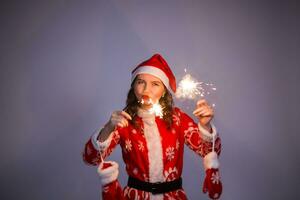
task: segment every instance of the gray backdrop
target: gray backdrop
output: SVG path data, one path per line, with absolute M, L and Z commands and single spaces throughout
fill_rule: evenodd
M 81 153 L 85 143 L 93 132 L 107 121 L 112 111 L 123 108 L 130 81 L 130 71 L 140 62 L 157 52 L 161 53 L 169 63 L 178 79 L 183 75 L 185 67 L 199 79 L 214 82 L 218 90 L 213 100 L 217 104 L 214 122 L 222 138 L 223 148 L 221 159 L 221 175 L 224 187 L 223 200 L 234 200 L 299 199 L 300 180 L 299 171 L 299 131 L 297 123 L 299 119 L 299 93 L 300 7 L 297 1 L 192 1 L 118 1 L 66 1 L 2 1 L 0 10 L 1 22 L 0 44 L 1 54 L 1 130 L 0 199 L 6 200 L 15 199 L 41 200 L 70 199 L 100 199 L 100 183 L 96 173 L 96 168 L 87 166 L 82 162 Z M 203 171 L 201 159 L 186 148 L 184 171 L 184 186 L 190 199 L 208 199 L 202 192 Z M 119 147 L 109 159 L 122 163 Z M 122 164 L 120 181 L 124 186 L 127 178 Z M 178 102 L 182 109 L 188 109 L 187 105 L 194 102 Z

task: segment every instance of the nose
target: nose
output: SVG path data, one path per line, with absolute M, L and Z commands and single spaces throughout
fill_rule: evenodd
M 145 82 L 144 89 L 144 93 L 148 92 L 149 88 L 148 84 L 146 83 Z

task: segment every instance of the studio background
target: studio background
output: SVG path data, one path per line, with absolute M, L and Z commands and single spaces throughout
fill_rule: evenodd
M 130 72 L 137 64 L 158 52 L 164 56 L 173 70 L 178 80 L 182 77 L 185 68 L 199 79 L 215 83 L 217 90 L 216 96 L 211 100 L 216 102 L 214 122 L 222 138 L 221 173 L 224 191 L 221 200 L 266 200 L 299 199 L 300 174 L 299 169 L 300 150 L 299 139 L 299 106 L 300 22 L 300 4 L 296 1 L 158 1 L 103 1 L 63 1 L 46 0 L 42 1 L 1 1 L 0 12 L 0 34 L 1 128 L 0 199 L 52 200 L 57 199 L 100 199 L 100 184 L 95 167 L 84 165 L 81 155 L 85 143 L 96 129 L 102 126 L 109 118 L 112 111 L 123 108 L 130 83 Z M 202 160 L 186 147 L 183 179 L 186 192 L 190 200 L 209 199 L 202 192 L 203 177 Z M 122 163 L 119 147 L 109 159 Z M 127 180 L 123 163 L 119 180 L 124 187 Z M 178 102 L 184 111 L 189 103 Z

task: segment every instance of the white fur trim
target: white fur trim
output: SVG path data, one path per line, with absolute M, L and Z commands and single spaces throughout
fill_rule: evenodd
M 116 180 L 117 180 L 119 172 L 119 167 L 118 163 L 117 163 L 113 161 L 104 161 L 106 162 L 104 163 L 109 163 L 113 165 L 107 168 L 103 169 L 102 170 L 103 164 L 104 162 L 101 162 L 97 169 L 97 171 L 99 175 L 101 180 L 101 184 L 104 185 L 108 184 Z
M 163 200 L 164 198 L 164 194 L 154 194 L 150 193 L 150 200 Z
M 144 132 L 147 145 L 148 152 L 149 168 L 149 181 L 152 182 L 162 182 L 166 180 L 164 180 L 163 171 L 164 168 L 163 163 L 163 151 L 162 147 L 161 138 L 157 125 L 155 121 L 155 117 L 153 114 L 153 117 L 148 117 L 142 118 L 142 119 L 144 123 Z
M 112 132 L 110 135 L 105 141 L 101 142 L 98 140 L 97 139 L 101 129 L 100 129 L 94 133 L 92 137 L 92 143 L 95 149 L 99 150 L 97 151 L 102 151 L 106 149 L 110 144 L 112 140 L 112 134 L 113 136 Z
M 100 147 L 99 149 L 99 146 L 98 142 L 100 141 L 97 140 L 99 133 L 101 129 L 98 130 L 92 135 L 91 140 L 94 147 L 96 149 L 99 151 Z
M 220 165 L 218 160 L 218 156 L 216 152 L 215 153 L 214 151 L 209 153 L 204 157 L 203 162 L 204 168 L 205 170 L 213 168 L 217 169 L 218 167 L 219 169 L 219 165 Z
M 152 66 L 142 66 L 138 68 L 137 68 L 135 72 L 132 75 L 131 81 L 133 81 L 138 74 L 150 74 L 160 79 L 168 89 L 170 91 L 174 91 L 170 88 L 169 79 L 165 73 L 163 71 L 156 67 Z
M 211 134 L 209 131 L 208 131 L 203 127 L 202 127 L 200 123 L 198 123 L 198 127 L 200 131 L 202 138 L 206 141 L 210 142 L 214 142 L 215 138 L 216 140 L 217 132 L 216 128 L 211 122 L 212 132 Z

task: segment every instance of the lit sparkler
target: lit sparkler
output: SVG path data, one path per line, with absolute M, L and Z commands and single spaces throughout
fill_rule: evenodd
M 158 102 L 154 104 L 152 104 L 152 108 L 148 111 L 150 111 L 150 113 L 154 113 L 156 115 L 154 116 L 159 116 L 161 119 L 163 116 L 163 110 L 160 104 Z
M 150 113 L 155 114 L 155 116 L 159 116 L 161 119 L 163 116 L 163 109 L 159 103 L 160 102 L 153 103 L 152 99 L 145 95 L 143 95 L 141 100 L 140 102 L 141 104 L 152 105 L 150 109 L 149 110 Z
M 186 99 L 190 99 L 194 100 L 199 96 L 201 97 L 199 98 L 204 98 L 205 96 L 209 95 L 218 89 L 211 83 L 198 82 L 198 81 L 189 74 L 185 74 L 181 80 L 180 81 L 178 85 L 177 92 L 176 90 L 175 96 L 178 98 Z M 212 106 L 215 107 L 215 105 L 213 102 Z M 186 68 L 185 71 L 186 73 Z

